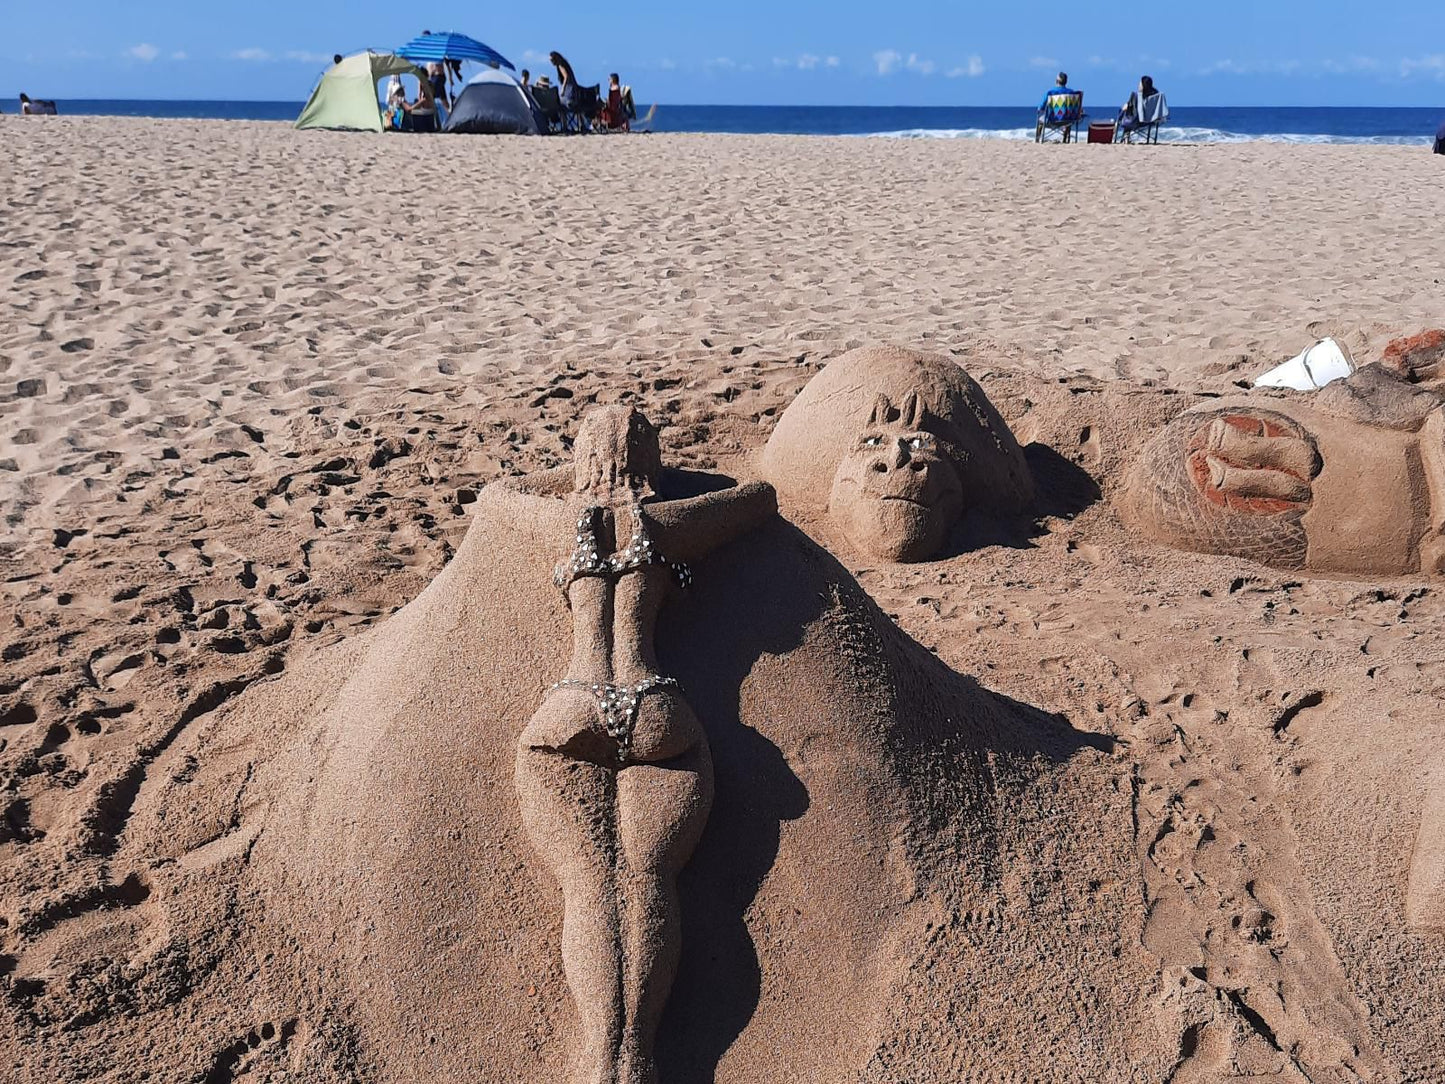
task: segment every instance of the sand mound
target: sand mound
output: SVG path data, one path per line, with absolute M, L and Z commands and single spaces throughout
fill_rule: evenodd
M 644 512 L 658 549 L 692 565 L 693 587 L 660 610 L 655 631 L 659 671 L 676 679 L 704 730 L 716 777 L 711 812 L 680 881 L 682 956 L 656 1044 L 661 1080 L 839 1080 L 898 1044 L 897 997 L 944 927 L 974 922 L 965 903 L 1030 866 L 1068 860 L 1072 877 L 1100 880 L 1127 848 L 1127 823 L 1099 751 L 1107 742 L 986 690 L 943 666 L 886 620 L 839 564 L 769 510 L 768 490 L 713 476 L 664 471 Z M 310 666 L 245 696 L 199 740 L 194 774 L 170 781 L 153 802 L 149 850 L 207 870 L 170 908 L 210 922 L 221 899 L 241 900 L 244 940 L 279 954 L 254 980 L 301 1018 L 329 1017 L 333 1026 L 310 1045 L 311 1068 L 338 1074 L 364 1064 L 384 1079 L 562 1079 L 586 1046 L 567 981 L 558 878 L 528 842 L 514 774 L 519 732 L 564 672 L 581 603 L 558 592 L 552 570 L 573 543 L 577 508 L 566 469 L 486 488 L 457 557 L 417 599 L 375 630 L 318 656 Z M 1107 970 L 1135 966 L 1045 920 L 1032 935 Z M 962 990 L 965 965 L 932 960 L 930 981 Z M 218 840 L 194 850 L 208 823 L 207 809 L 231 818 Z M 1026 793 L 1037 812 L 1017 822 L 1008 809 Z M 628 784 L 643 763 L 613 769 L 619 791 Z M 1123 1012 L 1134 998 L 1126 981 L 1117 995 Z M 967 973 L 990 973 L 984 960 L 968 959 Z M 254 767 L 237 778 L 234 750 Z M 224 863 L 244 852 L 244 874 Z M 1105 1065 L 1121 1050 L 1092 1054 Z

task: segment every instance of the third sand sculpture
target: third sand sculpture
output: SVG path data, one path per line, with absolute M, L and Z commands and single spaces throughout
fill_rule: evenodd
M 1413 351 L 1407 339 L 1381 361 L 1315 393 L 1232 396 L 1180 415 L 1149 443 L 1128 474 L 1119 503 L 1124 518 L 1148 535 L 1181 549 L 1248 558 L 1276 567 L 1332 573 L 1386 575 L 1445 573 L 1445 375 L 1440 372 L 1445 333 L 1433 332 Z
M 576 1080 L 579 1084 L 646 1084 L 656 1079 L 652 1045 L 681 950 L 676 878 L 698 842 L 712 803 L 713 770 L 705 733 L 674 678 L 660 674 L 653 643 L 658 614 L 675 589 L 689 586 L 688 567 L 666 559 L 654 541 L 643 504 L 661 467 L 656 431 L 640 413 L 623 407 L 597 409 L 584 418 L 577 437 L 574 503 L 582 504 L 571 553 L 553 576 L 573 612 L 574 650 L 565 676 L 552 685 L 520 737 L 515 774 L 523 819 L 532 844 L 561 884 L 565 908 L 561 946 L 564 969 L 580 1017 L 583 1045 Z

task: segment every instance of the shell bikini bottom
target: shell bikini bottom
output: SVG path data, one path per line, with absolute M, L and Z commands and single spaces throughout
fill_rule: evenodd
M 590 692 L 600 721 L 606 731 L 618 744 L 619 759 L 626 760 L 629 754 L 642 696 L 661 687 L 681 691 L 681 683 L 673 677 L 653 676 L 633 685 L 620 685 L 607 682 L 589 682 L 578 679 L 564 679 L 551 684 L 548 693 L 561 689 L 576 689 Z

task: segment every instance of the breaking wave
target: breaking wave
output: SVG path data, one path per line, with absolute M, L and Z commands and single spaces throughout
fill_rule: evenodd
M 1163 127 L 1159 134 L 1159 143 L 1211 144 L 1216 143 L 1248 143 L 1253 142 L 1302 144 L 1428 146 L 1431 142 L 1430 136 L 1400 135 L 1357 136 L 1282 132 L 1253 134 L 1233 132 L 1210 127 Z M 1034 128 L 995 129 L 968 128 L 956 129 L 919 128 L 867 133 L 868 138 L 991 140 L 1030 141 L 1034 139 Z

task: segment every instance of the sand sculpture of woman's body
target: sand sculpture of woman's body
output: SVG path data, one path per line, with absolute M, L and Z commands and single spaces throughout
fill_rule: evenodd
M 576 1080 L 581 1084 L 647 1084 L 655 1079 L 651 1051 L 658 1021 L 674 977 L 680 946 L 680 919 L 675 881 L 701 835 L 712 801 L 712 764 L 705 734 L 676 680 L 660 672 L 653 641 L 658 614 L 669 597 L 690 582 L 686 565 L 666 559 L 654 533 L 694 555 L 709 547 L 704 536 L 717 517 L 706 514 L 665 526 L 652 521 L 643 503 L 660 468 L 655 431 L 636 411 L 611 407 L 585 417 L 576 444 L 577 532 L 555 578 L 573 614 L 574 648 L 566 673 L 552 685 L 520 737 L 516 774 L 524 826 L 561 886 L 565 908 L 562 939 L 563 966 L 581 1019 L 583 1046 Z M 732 514 L 751 519 L 773 507 L 770 490 L 762 503 L 755 491 L 741 496 Z

